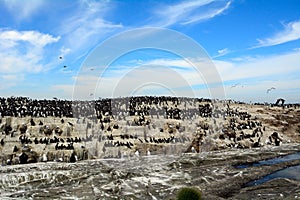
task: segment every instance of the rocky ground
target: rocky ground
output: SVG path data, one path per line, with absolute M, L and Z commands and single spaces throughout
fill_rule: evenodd
M 26 117 L 2 117 L 0 122 L 0 145 L 2 166 L 0 172 L 1 199 L 9 198 L 24 199 L 34 198 L 71 199 L 175 199 L 176 193 L 181 187 L 188 186 L 198 187 L 202 192 L 204 199 L 294 199 L 300 198 L 299 179 L 287 178 L 278 178 L 256 186 L 245 187 L 246 183 L 290 166 L 299 166 L 300 158 L 272 165 L 255 166 L 246 168 L 234 168 L 237 164 L 251 163 L 300 151 L 300 108 L 296 106 L 288 106 L 282 107 L 266 105 L 253 105 L 230 102 L 199 102 L 191 100 L 178 103 L 168 102 L 158 105 L 148 105 L 150 113 L 144 116 L 126 114 L 126 106 L 118 104 L 113 115 L 108 114 L 101 120 L 97 119 L 57 117 L 38 118 Z M 175 108 L 182 110 L 180 119 L 174 114 L 167 117 L 166 113 Z M 22 153 L 27 155 L 26 163 L 33 164 L 20 165 Z M 141 104 L 136 109 L 144 109 L 147 105 Z M 206 116 L 212 109 L 211 116 Z M 299 173 L 294 176 L 299 177 Z
M 19 118 L 13 117 L 0 117 L 0 148 L 1 154 L 0 159 L 4 165 L 9 159 L 12 163 L 19 163 L 18 157 L 22 152 L 28 154 L 30 162 L 59 160 L 69 162 L 72 154 L 76 154 L 78 160 L 94 158 L 119 158 L 133 155 L 137 150 L 140 155 L 154 154 L 175 155 L 186 152 L 199 152 L 235 148 L 246 148 L 261 147 L 265 145 L 279 145 L 283 143 L 300 143 L 300 108 L 292 106 L 283 108 L 275 106 L 251 105 L 238 103 L 210 102 L 198 102 L 194 100 L 177 104 L 169 102 L 158 105 L 149 105 L 147 109 L 148 115 L 129 115 L 121 105 L 116 106 L 118 111 L 111 115 L 104 115 L 103 119 L 90 119 L 82 117 L 77 118 L 55 117 L 40 118 L 24 117 Z M 175 106 L 181 110 L 181 118 L 166 116 L 167 109 L 171 110 Z M 139 105 L 138 111 L 143 111 L 145 106 Z
M 267 147 L 256 149 L 238 150 L 240 149 L 213 152 L 191 153 L 178 156 L 162 156 L 162 155 L 116 159 L 108 159 L 88 160 L 75 163 L 59 163 L 53 162 L 22 165 L 17 165 L 2 167 L 0 171 L 0 185 L 1 199 L 106 199 L 175 199 L 177 191 L 181 188 L 187 186 L 198 187 L 202 192 L 204 199 L 300 199 L 300 182 L 292 179 L 278 178 L 257 186 L 242 187 L 248 182 L 256 179 L 288 166 L 299 165 L 300 161 L 299 159 L 283 162 L 273 165 L 266 165 L 257 167 L 237 168 L 235 166 L 245 162 L 250 163 L 261 160 L 293 153 L 300 151 L 300 146 L 297 144 L 290 144 L 277 147 Z

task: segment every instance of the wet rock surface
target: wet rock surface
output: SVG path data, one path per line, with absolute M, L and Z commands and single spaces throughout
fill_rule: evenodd
M 107 159 L 87 160 L 74 163 L 60 163 L 54 162 L 20 165 L 4 166 L 0 168 L 0 185 L 1 199 L 105 199 L 175 199 L 177 191 L 184 186 L 191 186 L 199 188 L 202 191 L 204 199 L 295 199 L 300 198 L 300 182 L 296 180 L 284 178 L 273 179 L 260 185 L 245 187 L 246 183 L 255 180 L 284 168 L 291 166 L 295 166 L 300 164 L 299 159 L 282 162 L 272 165 L 255 166 L 244 168 L 237 168 L 234 166 L 245 163 L 250 163 L 299 152 L 300 148 L 299 144 L 290 144 L 277 147 L 268 147 L 242 150 L 240 149 L 235 149 L 220 151 L 185 154 L 176 156 L 166 155 L 143 156 L 118 159 Z

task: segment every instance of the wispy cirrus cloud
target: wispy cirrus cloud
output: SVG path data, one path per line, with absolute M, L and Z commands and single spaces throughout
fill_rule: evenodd
M 87 49 L 92 47 L 99 42 L 101 38 L 107 34 L 119 29 L 123 28 L 123 24 L 117 24 L 111 21 L 105 20 L 105 15 L 112 11 L 113 7 L 113 3 L 106 1 L 82 1 L 77 8 L 77 10 L 71 15 L 63 19 L 58 31 L 64 41 L 64 48 L 68 49 L 68 53 L 80 52 L 79 55 L 82 54 L 82 51 L 86 51 Z
M 258 39 L 258 45 L 254 46 L 253 48 L 265 47 L 269 46 L 273 46 L 296 40 L 300 39 L 300 20 L 292 22 L 291 22 L 285 25 L 283 30 L 270 37 L 263 39 Z
M 154 26 L 167 27 L 178 23 L 181 25 L 186 25 L 196 23 L 210 19 L 222 13 L 230 7 L 231 1 L 225 1 L 203 0 L 196 1 L 185 1 L 172 5 L 165 6 L 157 8 L 157 9 L 154 13 L 154 17 L 157 22 L 153 24 Z
M 215 56 L 212 57 L 215 58 L 220 57 L 232 52 L 231 50 L 227 48 L 222 48 L 224 49 L 221 49 L 217 51 L 219 53 Z
M 39 0 L 28 0 L 24 1 L 14 0 L 4 0 L 4 4 L 9 11 L 12 15 L 13 17 L 19 21 L 27 20 L 28 19 L 38 12 L 38 11 L 46 2 L 47 1 Z

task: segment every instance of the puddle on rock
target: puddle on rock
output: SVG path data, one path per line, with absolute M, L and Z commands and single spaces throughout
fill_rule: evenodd
M 249 182 L 244 185 L 244 187 L 249 187 L 262 184 L 273 179 L 280 178 L 284 178 L 291 179 L 295 180 L 300 181 L 300 165 L 295 165 L 297 166 L 294 166 L 279 170 L 275 172 L 265 176 L 259 179 L 252 181 Z
M 295 160 L 299 160 L 300 158 L 300 152 L 296 152 L 298 153 L 291 154 L 284 156 L 274 158 L 266 160 L 264 160 L 252 163 L 248 163 L 235 166 L 235 168 L 239 169 L 243 169 L 245 168 L 258 166 L 269 165 L 279 164 L 279 163 L 291 161 Z

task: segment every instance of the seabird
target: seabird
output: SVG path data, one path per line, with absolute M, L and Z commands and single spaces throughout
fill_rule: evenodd
M 5 143 L 3 138 L 2 137 L 0 144 L 1 142 L 1 144 L 3 147 Z
M 31 117 L 30 124 L 31 122 L 31 126 L 35 126 L 35 123 L 33 119 Z
M 42 162 L 47 162 L 47 155 L 44 153 L 42 156 Z
M 238 86 L 239 85 L 241 84 L 239 83 L 237 83 L 233 85 L 229 88 L 231 89 Z
M 274 87 L 270 87 L 272 88 L 267 89 L 267 93 L 268 93 L 272 90 L 277 89 Z
M 135 156 L 139 157 L 139 151 L 137 149 L 135 152 Z
M 67 123 L 71 126 L 75 126 L 70 122 Z

